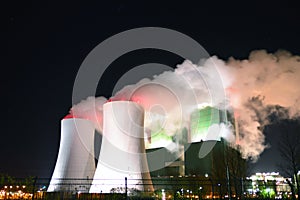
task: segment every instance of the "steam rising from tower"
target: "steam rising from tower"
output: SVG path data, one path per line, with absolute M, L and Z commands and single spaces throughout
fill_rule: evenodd
M 245 60 L 239 60 L 231 58 L 227 61 L 221 60 L 214 56 L 204 61 L 197 65 L 187 61 L 177 66 L 176 71 L 167 71 L 150 79 L 143 79 L 134 85 L 130 85 L 126 86 L 111 99 L 116 100 L 129 100 L 139 102 L 144 108 L 146 113 L 145 122 L 145 127 L 148 133 L 152 133 L 164 126 L 166 134 L 171 138 L 180 129 L 189 127 L 191 113 L 195 111 L 201 103 L 221 110 L 225 109 L 235 115 L 238 127 L 239 138 L 235 139 L 233 128 L 225 127 L 226 135 L 221 135 L 234 146 L 237 140 L 239 148 L 244 158 L 249 158 L 255 161 L 266 147 L 264 134 L 262 132 L 264 126 L 270 122 L 268 115 L 273 114 L 280 118 L 292 118 L 299 116 L 300 110 L 299 104 L 300 100 L 300 89 L 299 85 L 300 69 L 300 57 L 291 55 L 288 51 L 279 51 L 273 54 L 270 54 L 263 50 L 251 52 L 249 58 Z M 214 68 L 216 68 L 221 80 L 216 78 Z M 166 95 L 166 88 L 172 91 L 172 95 Z M 214 102 L 211 101 L 211 94 L 216 94 Z M 72 110 L 75 110 L 80 104 L 73 106 Z M 98 114 L 100 120 L 102 116 L 101 110 Z M 99 97 L 94 100 L 103 99 L 105 97 Z M 195 96 L 198 101 L 193 101 Z M 94 104 L 89 108 L 95 108 Z M 97 123 L 101 130 L 101 124 Z M 222 90 L 226 92 L 224 96 Z M 181 120 L 177 116 L 182 116 Z M 165 87 L 156 87 L 160 85 Z

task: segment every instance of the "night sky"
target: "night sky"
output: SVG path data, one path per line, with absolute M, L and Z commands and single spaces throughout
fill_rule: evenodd
M 152 26 L 170 28 L 181 32 L 193 38 L 205 48 L 210 55 L 215 55 L 225 60 L 232 56 L 239 59 L 246 59 L 252 50 L 265 49 L 269 52 L 274 52 L 279 49 L 284 49 L 300 56 L 300 44 L 299 40 L 300 32 L 300 16 L 299 7 L 292 1 L 273 1 L 269 3 L 244 2 L 233 4 L 215 2 L 194 4 L 184 1 L 169 3 L 152 4 L 141 2 L 119 3 L 115 2 L 81 3 L 70 2 L 48 3 L 38 1 L 30 3 L 26 1 L 12 1 L 2 7 L 4 16 L 1 34 L 1 50 L 2 60 L 0 84 L 1 98 L 1 104 L 0 173 L 6 173 L 13 176 L 21 177 L 32 175 L 45 178 L 50 177 L 53 171 L 58 153 L 60 134 L 60 121 L 68 112 L 72 104 L 72 88 L 78 70 L 82 62 L 91 50 L 104 40 L 113 35 L 126 30 L 139 27 Z M 141 50 L 122 56 L 111 65 L 100 81 L 96 95 L 110 97 L 115 83 L 122 74 L 137 65 L 153 61 L 166 64 L 173 67 L 183 61 L 182 58 L 163 51 L 145 50 Z M 252 167 L 253 171 L 277 171 L 276 164 L 279 160 L 279 156 L 276 150 L 278 132 L 270 133 L 271 127 L 266 134 L 271 147 L 262 154 L 262 158 Z

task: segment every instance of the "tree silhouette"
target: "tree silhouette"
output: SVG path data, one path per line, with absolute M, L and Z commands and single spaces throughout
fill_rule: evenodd
M 246 176 L 247 168 L 247 164 L 246 160 L 242 158 L 241 153 L 237 150 L 231 147 L 229 144 L 225 143 L 226 144 L 223 144 L 219 151 L 214 151 L 213 154 L 213 174 L 216 180 L 217 181 L 215 185 L 218 186 L 219 193 L 225 194 L 226 193 L 230 194 L 234 194 L 239 197 L 241 197 L 243 192 L 242 183 Z M 227 174 L 226 169 L 228 166 L 230 180 L 227 180 Z M 230 181 L 230 188 L 228 188 L 228 181 Z M 230 189 L 230 191 L 227 190 Z
M 281 133 L 278 147 L 279 149 L 280 155 L 285 162 L 278 164 L 281 169 L 287 176 L 292 177 L 294 183 L 293 186 L 294 188 L 296 184 L 296 191 L 299 197 L 300 195 L 300 190 L 298 172 L 300 169 L 300 120 L 298 119 L 292 119 L 288 120 L 285 120 L 280 123 L 279 128 L 279 129 Z

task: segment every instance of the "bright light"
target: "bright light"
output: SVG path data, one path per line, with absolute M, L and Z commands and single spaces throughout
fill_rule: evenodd
M 162 200 L 166 200 L 166 194 L 164 189 L 160 190 L 162 191 Z
M 207 172 L 205 175 L 206 179 L 208 176 Z

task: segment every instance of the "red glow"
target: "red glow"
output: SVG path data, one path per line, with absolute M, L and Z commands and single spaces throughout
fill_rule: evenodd
M 124 97 L 119 98 L 118 99 L 116 98 L 109 98 L 106 102 L 106 103 L 116 101 L 130 101 L 132 100 L 128 100 Z
M 106 103 L 118 101 L 129 101 L 134 102 L 141 105 L 145 106 L 145 102 L 146 103 L 144 99 L 140 97 L 136 96 L 131 96 L 129 99 L 123 96 L 121 97 L 117 97 L 119 98 L 112 97 L 107 100 Z
M 239 93 L 238 94 L 238 89 L 232 87 L 228 87 L 227 89 L 226 87 L 226 91 L 229 95 L 228 94 L 230 101 L 230 105 L 233 107 L 238 107 L 240 102 Z M 238 117 L 238 114 L 237 115 Z
M 67 114 L 63 119 L 67 119 L 76 118 L 78 117 L 76 117 L 71 113 Z
M 227 89 L 226 87 L 226 92 L 227 90 L 229 94 L 232 94 L 237 93 L 237 89 L 236 89 L 232 87 L 228 87 Z
M 135 102 L 139 104 L 141 103 L 141 99 L 137 97 L 133 97 L 129 100 Z
M 239 113 L 236 111 L 234 111 L 234 117 L 237 119 L 239 117 Z

